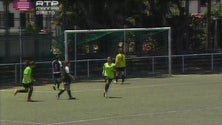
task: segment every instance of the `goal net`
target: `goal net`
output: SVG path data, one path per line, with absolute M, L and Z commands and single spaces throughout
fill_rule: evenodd
M 171 76 L 171 27 L 163 27 L 159 28 L 135 28 L 113 29 L 104 29 L 82 30 L 64 30 L 64 52 L 65 60 L 75 60 L 73 61 L 88 59 L 103 59 L 109 56 L 113 57 L 117 54 L 119 46 L 120 47 L 124 48 L 125 54 L 126 52 L 127 57 L 158 56 L 165 56 L 167 57 L 165 61 L 168 65 L 168 72 Z

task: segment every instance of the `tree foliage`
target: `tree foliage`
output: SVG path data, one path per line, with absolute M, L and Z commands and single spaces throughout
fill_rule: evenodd
M 68 29 L 87 29 L 110 28 L 138 27 L 151 27 L 168 26 L 172 27 L 172 42 L 176 49 L 175 51 L 180 50 L 194 49 L 190 46 L 193 46 L 196 41 L 192 41 L 197 39 L 202 41 L 201 44 L 196 44 L 195 45 L 195 49 L 198 48 L 196 45 L 199 45 L 199 49 L 200 48 L 203 48 L 203 35 L 199 35 L 199 38 L 195 38 L 189 33 L 190 29 L 197 30 L 194 28 L 198 28 L 198 26 L 192 24 L 190 15 L 187 9 L 189 5 L 189 0 L 179 1 L 181 0 L 59 0 L 61 6 L 59 11 L 55 17 L 55 24 L 61 26 L 63 30 Z M 213 7 L 212 15 L 213 19 L 221 16 L 221 4 L 218 4 Z M 12 2 L 12 0 L 8 0 L 8 2 Z M 185 1 L 186 4 L 181 3 Z M 205 21 L 200 21 L 201 23 Z M 193 25 L 192 27 L 189 26 Z
M 59 14 L 57 17 L 57 22 L 65 29 L 75 29 L 77 26 L 77 29 L 86 29 L 109 28 L 113 28 L 136 27 L 151 27 L 168 26 L 172 27 L 173 33 L 172 38 L 173 47 L 176 48 L 174 51 L 181 51 L 190 49 L 190 46 L 194 46 L 190 40 L 193 40 L 193 36 L 189 36 L 189 30 L 190 23 L 189 11 L 185 9 L 189 5 L 189 0 L 186 0 L 186 7 L 181 1 L 175 0 L 61 0 L 61 9 Z M 201 37 L 196 39 L 202 39 Z M 200 45 L 199 44 L 194 45 Z
M 114 27 L 117 28 L 126 26 L 131 27 L 158 26 L 167 25 L 167 18 L 175 14 L 175 10 L 178 14 L 177 15 L 183 14 L 183 9 L 181 6 L 181 2 L 176 0 L 95 0 L 61 0 L 62 5 L 60 13 L 57 19 L 60 24 L 64 26 L 65 29 L 72 28 L 76 25 L 82 28 L 110 28 Z M 69 23 L 69 26 L 65 25 Z

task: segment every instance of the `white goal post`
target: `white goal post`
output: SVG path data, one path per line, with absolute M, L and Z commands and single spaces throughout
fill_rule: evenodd
M 143 31 L 141 30 L 149 31 L 166 30 L 168 31 L 168 53 L 167 51 L 168 55 L 168 75 L 171 76 L 172 74 L 172 63 L 171 46 L 171 27 L 159 27 L 157 28 L 132 28 L 116 29 L 97 29 L 81 30 L 75 30 L 77 29 L 71 30 L 65 30 L 64 33 L 64 53 L 65 61 L 66 61 L 70 60 L 68 58 L 68 34 L 74 34 L 75 38 L 74 39 L 75 44 L 74 49 L 75 50 L 74 53 L 75 53 L 74 58 L 75 63 L 77 60 L 77 46 L 76 42 L 77 44 L 76 34 L 79 33 L 94 32 L 113 31 L 111 32 L 120 31 Z M 125 42 L 125 38 L 124 41 L 122 42 Z M 76 62 L 75 65 L 76 67 Z M 76 71 L 75 72 L 76 74 Z

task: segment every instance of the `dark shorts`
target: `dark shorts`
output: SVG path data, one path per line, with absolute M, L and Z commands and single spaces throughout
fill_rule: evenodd
M 106 76 L 105 75 L 105 79 L 108 80 L 113 80 L 115 78 L 110 78 Z
M 33 83 L 30 83 L 26 84 L 22 83 L 23 87 L 25 88 L 29 88 L 33 86 Z
M 55 79 L 61 78 L 61 73 L 56 73 L 54 74 L 53 74 Z
M 119 72 L 124 72 L 125 71 L 125 67 L 116 67 L 116 71 Z
M 71 79 L 65 79 L 64 80 L 63 79 L 64 85 L 71 84 Z
M 111 83 L 112 82 L 114 78 L 110 78 L 106 77 L 105 80 L 106 80 L 105 83 L 108 83 L 106 82 Z

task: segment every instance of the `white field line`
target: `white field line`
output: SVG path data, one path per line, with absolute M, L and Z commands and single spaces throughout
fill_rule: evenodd
M 184 113 L 188 113 L 192 114 L 192 112 L 201 111 L 217 110 L 221 110 L 222 108 L 222 106 L 218 106 L 216 107 L 202 107 L 195 109 L 179 110 L 174 110 L 162 112 L 157 112 L 145 113 L 141 113 L 125 115 L 113 116 L 105 117 L 101 117 L 89 119 L 85 119 L 70 121 L 64 122 L 48 123 L 31 122 L 29 121 L 22 121 L 6 120 L 2 120 L 0 119 L 1 122 L 0 123 L 3 122 L 10 123 L 8 124 L 13 123 L 27 124 L 32 125 L 62 125 L 71 124 L 80 123 L 89 122 L 105 120 L 112 119 L 121 119 L 133 117 L 138 117 L 149 116 L 158 115 L 156 116 L 161 115 L 169 114 Z
M 1 120 L 0 118 L 0 124 L 4 122 L 7 123 L 13 123 L 20 124 L 25 125 L 23 124 L 34 125 L 47 125 L 44 123 L 32 122 L 26 121 L 22 121 L 8 120 Z
M 62 122 L 47 124 L 48 125 L 61 125 L 70 124 L 79 123 L 90 122 L 103 120 L 114 119 L 122 119 L 132 117 L 140 117 L 150 115 L 150 116 L 155 115 L 161 115 L 170 114 L 181 113 L 185 113 L 187 112 L 192 114 L 192 112 L 197 111 L 204 111 L 213 110 L 217 110 L 222 108 L 222 106 L 217 106 L 219 107 L 209 108 L 209 107 L 194 109 L 190 109 L 178 111 L 176 110 L 162 112 L 150 113 L 143 113 L 124 115 L 118 116 L 102 117 L 90 119 L 75 120 L 73 121 Z

